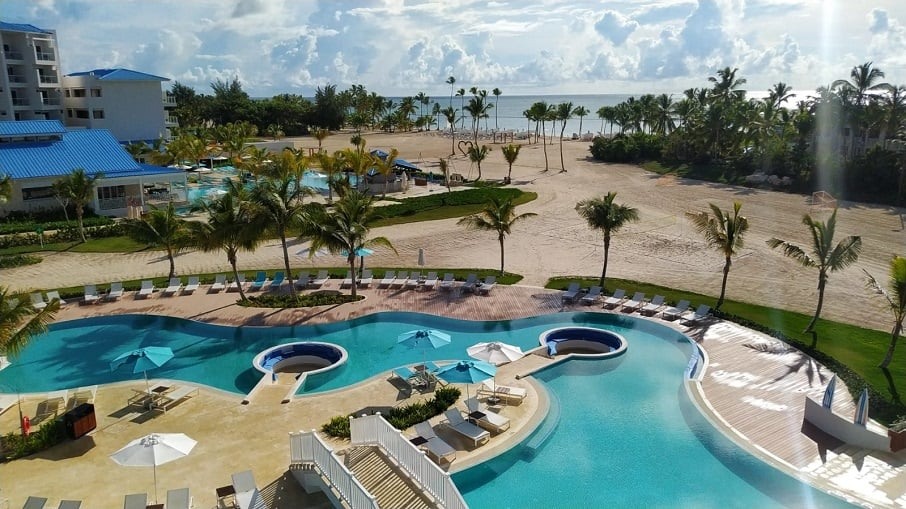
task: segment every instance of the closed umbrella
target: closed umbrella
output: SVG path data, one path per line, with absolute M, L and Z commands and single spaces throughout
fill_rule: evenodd
M 158 368 L 174 357 L 172 350 L 168 347 L 150 346 L 129 351 L 122 354 L 115 358 L 110 364 L 111 371 L 115 371 L 124 364 L 132 366 L 132 373 L 144 373 L 148 395 L 151 396 L 150 386 L 147 375 L 147 370 Z
M 154 487 L 155 503 L 157 503 L 157 486 L 156 467 L 188 455 L 198 442 L 181 433 L 153 433 L 134 440 L 110 456 L 118 465 L 142 467 L 152 466 L 154 470 Z
M 467 354 L 472 358 L 490 363 L 496 366 L 517 360 L 525 356 L 520 347 L 496 341 L 494 342 L 484 342 L 476 344 L 467 348 Z
M 442 367 L 434 373 L 436 376 L 449 383 L 459 383 L 466 384 L 467 392 L 467 400 L 469 396 L 469 384 L 482 382 L 483 381 L 495 377 L 497 368 L 487 362 L 475 360 L 462 360 Z
M 822 402 L 822 407 L 830 409 L 832 406 L 836 382 L 836 375 L 834 375 L 828 384 L 825 390 Z
M 426 264 L 425 253 L 423 248 L 419 248 L 418 254 L 417 263 L 420 266 L 425 266 Z
M 859 425 L 866 426 L 868 420 L 869 398 L 868 390 L 866 387 L 860 395 L 854 417 L 854 423 Z

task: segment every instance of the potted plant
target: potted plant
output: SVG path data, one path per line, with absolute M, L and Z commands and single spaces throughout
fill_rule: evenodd
M 906 448 L 906 416 L 900 416 L 892 423 L 888 429 L 888 435 L 890 439 L 890 448 L 892 452 L 896 452 Z

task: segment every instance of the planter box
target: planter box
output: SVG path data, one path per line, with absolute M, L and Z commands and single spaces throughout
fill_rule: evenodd
M 415 186 L 427 186 L 427 179 L 423 178 L 414 178 L 414 182 Z
M 888 435 L 890 439 L 890 450 L 893 452 L 897 452 L 901 450 L 906 449 L 906 431 L 901 431 L 899 432 L 891 430 L 888 430 Z

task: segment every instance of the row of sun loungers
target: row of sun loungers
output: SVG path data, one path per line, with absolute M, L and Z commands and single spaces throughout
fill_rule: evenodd
M 497 434 L 510 429 L 510 419 L 491 410 L 473 396 L 465 401 L 466 409 L 465 416 L 458 408 L 450 408 L 444 412 L 444 418 L 440 423 L 475 449 L 489 442 L 492 433 Z M 432 425 L 426 420 L 414 426 L 416 436 L 411 439 L 412 443 L 424 449 L 427 454 L 438 462 L 451 462 L 455 459 L 457 450 L 446 441 L 437 435 Z
M 604 298 L 602 302 L 605 309 L 618 309 L 624 312 L 638 312 L 643 315 L 654 316 L 660 313 L 662 318 L 669 320 L 678 320 L 682 323 L 689 324 L 700 322 L 710 316 L 710 306 L 703 304 L 693 311 L 689 309 L 691 303 L 687 300 L 681 300 L 674 306 L 670 306 L 665 303 L 665 297 L 657 294 L 648 301 L 644 292 L 636 292 L 631 298 L 627 298 L 625 290 L 617 288 L 612 295 Z M 573 282 L 561 295 L 563 304 L 574 303 L 578 300 L 583 304 L 591 305 L 596 304 L 601 296 L 601 286 L 592 286 L 587 293 L 580 297 L 581 291 L 579 283 Z

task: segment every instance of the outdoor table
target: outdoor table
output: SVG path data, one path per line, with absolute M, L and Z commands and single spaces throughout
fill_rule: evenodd
M 146 509 L 164 509 L 164 504 L 154 504 L 150 505 L 148 505 L 147 504 Z
M 469 420 L 475 424 L 482 419 L 486 417 L 486 414 L 480 411 L 475 411 L 468 414 Z
M 235 507 L 235 495 L 236 493 L 233 485 L 229 485 L 216 488 L 216 493 L 218 501 L 218 507 L 227 507 L 225 500 L 230 498 L 230 502 L 229 506 Z
M 423 437 L 419 436 L 417 436 L 409 440 L 411 443 L 416 446 L 420 446 L 427 443 L 429 441 Z

